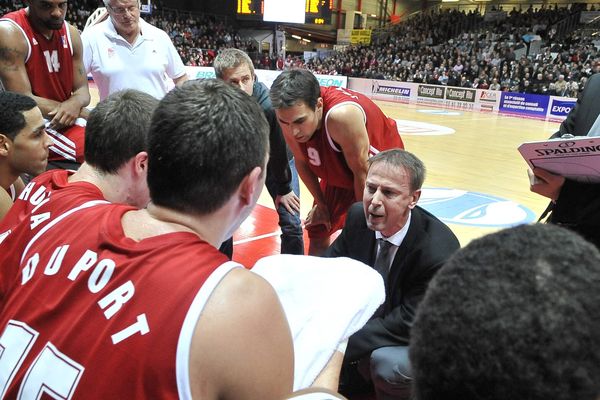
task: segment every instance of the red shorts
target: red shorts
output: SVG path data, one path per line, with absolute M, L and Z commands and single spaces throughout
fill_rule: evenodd
M 322 179 L 320 184 L 330 216 L 331 229 L 327 230 L 324 225 L 317 225 L 306 228 L 308 233 L 309 238 L 326 238 L 338 230 L 343 228 L 348 209 L 352 204 L 356 202 L 354 191 L 353 189 L 342 188 L 328 185 Z
M 48 160 L 51 161 L 64 161 L 64 160 L 83 163 L 84 157 L 85 125 L 81 125 L 77 122 L 73 126 L 59 131 L 50 128 L 46 128 L 48 135 L 52 138 L 54 142 L 50 149 Z

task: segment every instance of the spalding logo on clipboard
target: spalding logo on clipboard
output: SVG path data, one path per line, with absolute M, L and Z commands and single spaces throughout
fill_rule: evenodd
M 527 142 L 520 145 L 518 149 L 521 154 L 531 168 L 541 168 L 553 173 L 563 176 L 569 179 L 590 183 L 596 183 L 600 182 L 600 137 L 591 137 L 583 136 L 581 137 L 573 137 L 553 139 L 544 141 L 534 142 Z

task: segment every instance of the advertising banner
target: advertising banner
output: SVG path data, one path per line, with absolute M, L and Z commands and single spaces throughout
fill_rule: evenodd
M 406 82 L 364 79 L 360 78 L 348 78 L 348 88 L 364 94 L 376 100 L 425 105 L 441 108 L 461 110 L 472 110 L 482 112 L 493 112 L 534 118 L 545 119 L 555 122 L 563 121 L 576 102 L 576 99 L 564 97 L 516 93 L 437 85 L 431 85 Z
M 477 89 L 472 89 L 448 86 L 446 89 L 446 93 L 445 97 L 446 99 L 445 106 L 451 108 L 455 109 L 472 110 L 474 109 L 477 96 Z
M 186 66 L 187 73 L 190 79 L 209 79 L 216 78 L 213 67 L 202 67 Z M 321 86 L 337 86 L 346 88 L 348 80 L 347 76 L 325 75 L 314 74 L 315 75 Z M 273 82 L 282 71 L 267 70 L 255 69 L 255 73 L 259 82 L 264 83 L 269 89 Z
M 418 95 L 417 102 L 419 104 L 440 105 L 444 105 L 444 99 L 446 87 L 442 86 L 432 85 L 425 85 L 419 84 L 417 90 Z
M 550 105 L 548 108 L 547 119 L 551 121 L 562 121 L 576 104 L 576 99 L 572 98 L 550 96 Z
M 404 103 L 409 103 L 411 99 L 411 95 L 416 92 L 416 85 L 411 83 L 391 81 L 385 81 L 373 80 L 371 83 L 371 92 L 366 94 L 372 97 L 370 98 L 387 101 L 394 101 Z
M 537 117 L 545 119 L 547 113 L 549 101 L 549 96 L 530 94 L 503 92 L 502 91 L 500 99 L 499 112 L 503 113 Z
M 497 112 L 499 107 L 499 101 L 501 93 L 500 91 L 477 89 L 477 98 L 476 102 L 475 109 L 481 112 Z
M 350 43 L 354 45 L 358 44 L 362 44 L 369 45 L 371 42 L 371 37 L 372 31 L 369 29 L 354 29 L 351 31 L 350 38 Z

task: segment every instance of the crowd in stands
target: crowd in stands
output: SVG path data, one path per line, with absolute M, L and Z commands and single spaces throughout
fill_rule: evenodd
M 226 48 L 237 48 L 247 52 L 256 52 L 257 50 L 253 40 L 241 38 L 235 30 L 223 20 L 219 20 L 215 16 L 197 15 L 164 10 L 145 18 L 147 22 L 162 29 L 167 32 L 178 50 L 184 64 L 192 66 L 211 66 L 214 59 L 219 51 Z
M 600 55 L 591 37 L 584 37 L 577 31 L 571 32 L 569 36 L 557 38 L 553 25 L 581 9 L 577 6 L 519 10 L 515 8 L 500 18 L 487 21 L 479 12 L 450 10 L 422 13 L 398 24 L 390 31 L 375 39 L 371 45 L 348 46 L 345 50 L 331 53 L 323 58 L 315 57 L 305 62 L 300 56 L 289 56 L 285 59 L 260 53 L 254 40 L 250 38 L 242 38 L 232 25 L 222 18 L 167 9 L 154 1 L 154 13 L 143 17 L 150 23 L 166 31 L 178 49 L 184 64 L 192 66 L 212 66 L 213 59 L 221 49 L 234 47 L 254 55 L 255 67 L 259 69 L 287 69 L 293 67 L 305 67 L 317 73 L 376 79 L 380 79 L 506 91 L 576 97 L 591 74 L 600 70 Z M 98 0 L 69 1 L 67 19 L 82 30 L 89 15 L 97 6 Z M 4 13 L 19 7 L 17 0 L 0 0 L 0 10 Z M 533 36 L 544 44 L 538 48 L 530 41 Z
M 505 19 L 487 22 L 478 12 L 460 12 L 456 10 L 421 14 L 398 25 L 394 30 L 377 42 L 368 46 L 350 46 L 344 51 L 322 59 L 314 58 L 308 61 L 306 67 L 316 72 L 326 74 L 340 74 L 348 76 L 466 87 L 575 97 L 583 88 L 587 79 L 599 66 L 600 56 L 590 37 L 584 37 L 573 31 L 568 38 L 553 42 L 555 32 L 551 25 L 576 11 L 572 9 L 558 8 L 534 10 L 530 8 L 524 11 L 512 10 Z M 526 55 L 531 42 L 526 41 L 533 35 L 537 35 L 545 45 L 539 52 L 531 56 Z

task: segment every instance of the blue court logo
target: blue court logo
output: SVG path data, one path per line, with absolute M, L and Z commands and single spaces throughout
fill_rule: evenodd
M 513 201 L 485 194 L 454 189 L 440 188 L 425 188 L 422 192 L 419 205 L 446 223 L 483 227 L 495 227 L 502 228 L 536 221 L 537 217 L 531 210 Z

